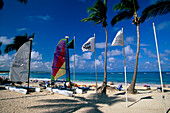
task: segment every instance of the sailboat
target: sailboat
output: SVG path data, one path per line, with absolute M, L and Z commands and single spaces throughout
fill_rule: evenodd
M 10 70 L 9 77 L 10 81 L 15 82 L 27 82 L 28 84 L 28 86 L 26 87 L 20 87 L 22 86 L 18 87 L 8 86 L 5 88 L 7 89 L 18 92 L 25 94 L 27 94 L 29 89 L 29 83 L 30 69 L 31 53 L 32 46 L 32 42 L 33 38 L 30 38 L 30 40 L 26 42 L 19 48 L 17 52 L 10 68 Z
M 65 85 L 67 81 L 68 82 L 70 83 L 70 77 L 69 62 L 69 54 L 67 46 L 68 40 L 69 39 L 61 39 L 58 44 L 55 51 L 52 65 L 51 80 L 51 82 L 65 82 Z M 72 96 L 73 94 L 73 92 L 66 89 L 62 89 L 54 88 L 50 87 L 52 88 L 46 88 L 49 90 L 56 93 L 62 94 L 68 96 Z M 63 81 L 58 80 L 59 77 L 64 76 L 65 75 L 66 79 L 67 80 Z
M 55 51 L 53 60 L 52 69 L 51 77 L 51 81 L 55 81 L 56 80 L 60 77 L 64 75 L 66 75 L 66 81 L 68 82 L 70 81 L 69 70 L 69 65 L 68 56 L 68 52 L 66 46 L 66 39 L 61 39 L 58 44 Z

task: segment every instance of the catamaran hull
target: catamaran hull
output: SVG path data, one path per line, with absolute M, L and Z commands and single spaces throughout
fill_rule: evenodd
M 27 89 L 19 88 L 8 86 L 6 86 L 5 89 L 12 91 L 18 92 L 23 94 L 27 94 Z
M 27 94 L 28 93 L 27 88 L 21 88 L 9 86 L 6 86 L 5 89 L 12 91 L 18 92 L 23 94 Z M 29 91 L 34 92 L 40 92 L 40 88 L 29 88 Z
M 73 92 L 72 91 L 64 90 L 57 89 L 49 88 L 48 86 L 47 90 L 52 91 L 52 92 L 64 95 L 71 97 L 73 96 Z

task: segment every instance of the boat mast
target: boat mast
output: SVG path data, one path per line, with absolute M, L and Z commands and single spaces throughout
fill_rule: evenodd
M 69 49 L 68 49 L 66 45 L 67 50 L 67 55 L 68 59 L 67 57 L 68 61 L 68 67 L 69 79 L 70 88 L 71 90 L 71 86 L 70 75 L 70 71 L 69 58 Z M 70 37 L 66 36 L 65 35 L 66 40 L 66 44 L 67 46 L 68 40 L 68 38 Z
M 30 43 L 30 50 L 29 57 L 29 61 L 28 74 L 28 84 L 27 91 L 29 94 L 29 82 L 30 74 L 30 70 L 31 58 L 32 45 L 32 42 L 33 38 L 31 38 L 29 39 Z

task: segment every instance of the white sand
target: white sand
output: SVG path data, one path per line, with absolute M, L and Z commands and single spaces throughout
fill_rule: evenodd
M 88 91 L 87 93 L 83 94 L 76 94 L 75 97 L 68 97 L 63 95 L 57 94 L 56 93 L 52 95 L 50 92 L 44 89 L 43 90 L 42 92 L 33 92 L 29 94 L 26 95 L 6 90 L 0 90 L 0 113 L 47 113 L 51 112 L 58 113 L 58 112 L 65 113 L 65 112 L 72 113 L 72 112 L 79 113 L 90 113 L 88 112 L 95 113 L 103 113 L 101 112 L 108 113 L 164 113 L 164 108 L 162 102 L 162 93 L 158 91 L 156 91 L 156 87 L 151 87 L 151 90 L 147 90 L 142 86 L 137 86 L 136 89 L 137 87 L 139 93 L 137 94 L 128 94 L 128 108 L 126 108 L 125 96 L 122 91 L 113 91 L 107 92 L 107 95 L 96 94 L 95 91 Z M 170 108 L 170 88 L 166 88 L 165 96 L 166 104 L 167 109 Z M 30 85 L 35 86 L 38 85 L 35 83 Z

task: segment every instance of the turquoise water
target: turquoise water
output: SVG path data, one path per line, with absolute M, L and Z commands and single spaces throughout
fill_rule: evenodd
M 137 81 L 136 81 L 137 83 L 154 84 L 160 84 L 160 77 L 159 72 L 138 72 L 137 77 Z M 76 81 L 85 82 L 95 82 L 96 80 L 96 76 L 94 72 L 86 72 L 84 73 L 76 73 L 75 76 Z M 124 73 L 122 72 L 108 72 L 107 75 L 107 79 L 108 81 L 112 81 L 118 83 L 124 83 L 125 79 L 124 78 Z M 42 72 L 40 73 L 32 73 L 30 74 L 30 78 L 43 79 L 50 79 L 51 77 L 51 73 L 49 72 Z M 162 72 L 163 82 L 165 84 L 170 84 L 170 72 Z M 104 73 L 102 72 L 98 72 L 97 75 L 98 76 L 97 79 L 98 82 L 102 82 L 104 77 Z M 131 83 L 132 78 L 133 76 L 133 72 L 127 72 L 127 82 L 130 83 Z M 4 74 L 0 74 L 0 76 L 9 76 L 9 74 L 7 73 L 2 73 Z M 71 80 L 73 80 L 73 75 L 71 72 Z M 63 77 L 60 77 L 60 79 L 65 79 L 65 76 L 61 76 Z

